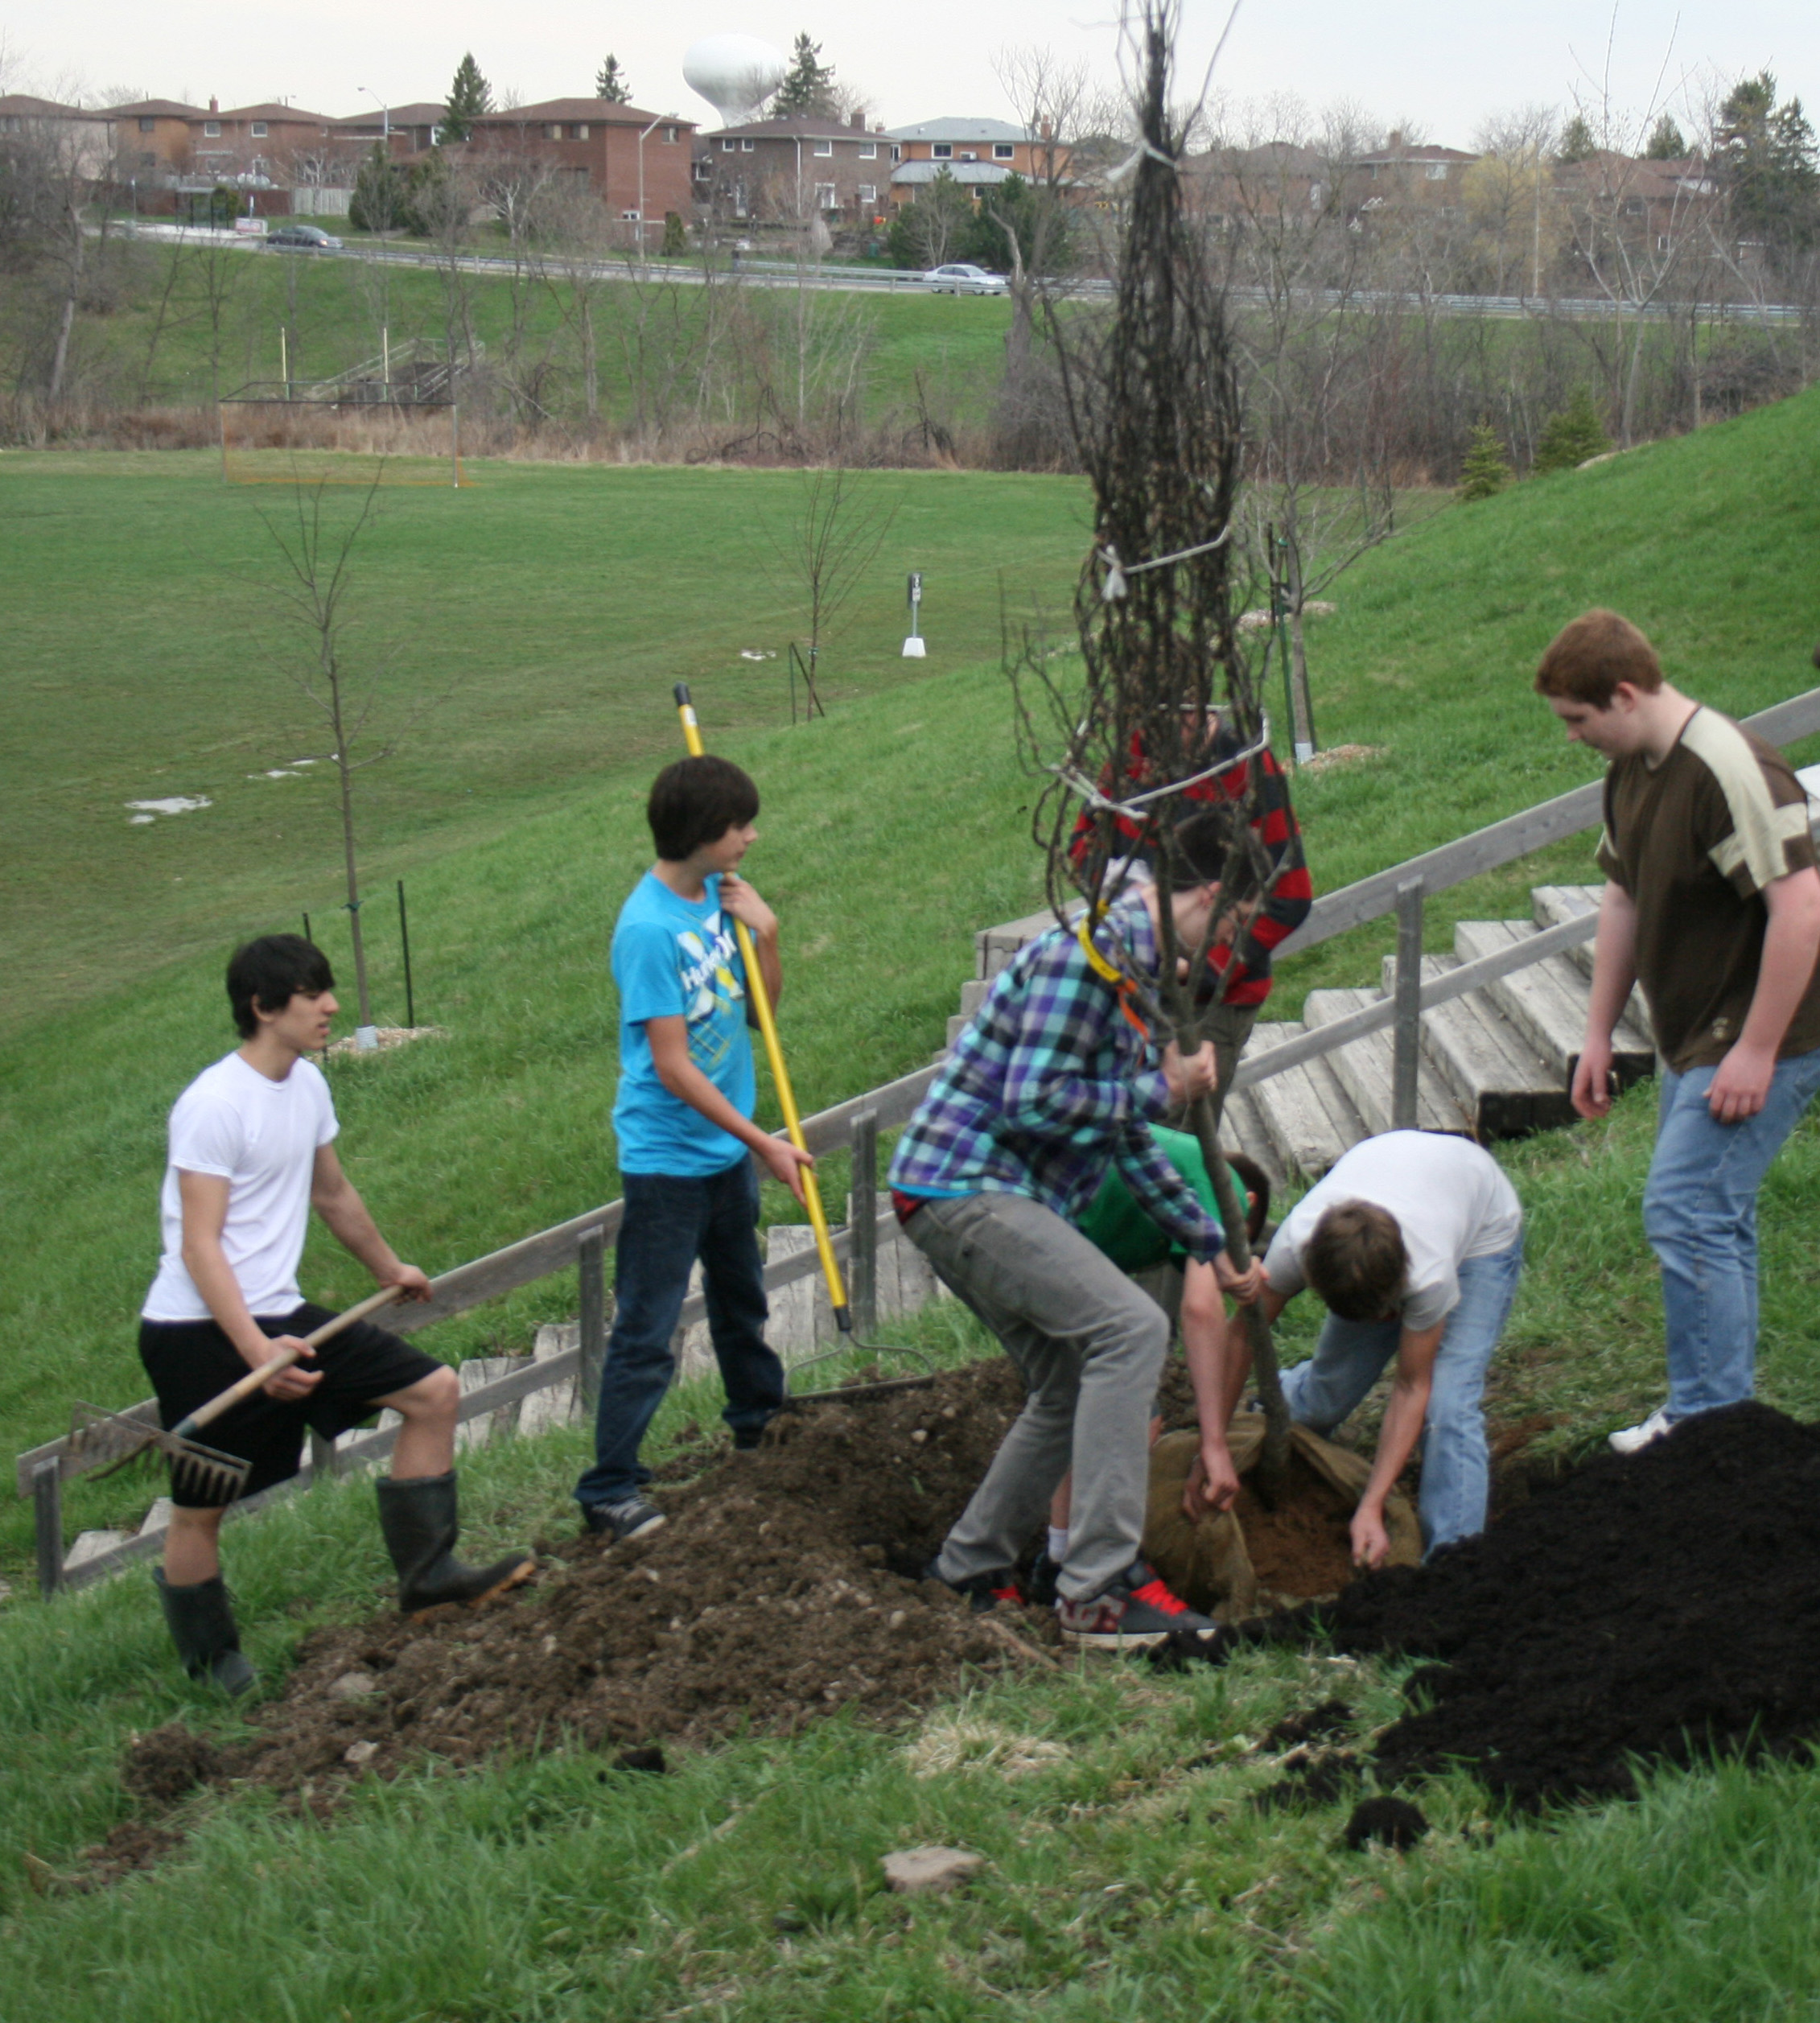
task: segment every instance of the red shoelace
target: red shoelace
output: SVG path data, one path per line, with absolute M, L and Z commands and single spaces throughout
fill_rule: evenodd
M 1131 1591 L 1133 1598 L 1167 1616 L 1188 1613 L 1188 1605 L 1171 1592 L 1159 1577 L 1153 1576 L 1151 1580 Z

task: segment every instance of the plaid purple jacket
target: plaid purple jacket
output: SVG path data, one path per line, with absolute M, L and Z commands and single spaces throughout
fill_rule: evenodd
M 1115 1164 L 1139 1202 L 1190 1255 L 1209 1262 L 1223 1247 L 1224 1234 L 1160 1151 L 1146 1126 L 1171 1107 L 1155 1047 L 1125 1018 L 1116 989 L 1092 970 L 1072 929 L 1056 928 L 1023 947 L 999 975 L 896 1145 L 889 1184 L 903 1193 L 949 1195 L 999 1191 L 1029 1196 L 1073 1223 L 1087 1209 L 1110 1164 Z M 1154 930 L 1141 898 L 1112 906 L 1093 938 L 1103 953 L 1134 974 L 1154 979 L 1159 960 Z

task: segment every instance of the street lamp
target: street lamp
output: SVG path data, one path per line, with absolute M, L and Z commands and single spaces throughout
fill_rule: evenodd
M 378 94 L 368 87 L 357 87 L 357 90 L 365 95 L 373 97 L 376 104 L 381 104 L 382 113 L 382 142 L 389 153 L 389 104 L 381 100 Z
M 639 134 L 637 147 L 638 177 L 638 242 L 641 266 L 645 256 L 645 187 L 644 163 L 644 146 L 646 138 L 659 125 L 674 118 L 674 115 L 659 115 Z

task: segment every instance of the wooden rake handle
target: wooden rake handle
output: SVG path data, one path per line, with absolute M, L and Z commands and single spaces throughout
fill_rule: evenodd
M 301 1349 L 289 1348 L 256 1368 L 183 1419 L 171 1432 L 175 1438 L 188 1438 L 243 1400 L 263 1387 L 271 1378 L 300 1359 Z M 312 1349 L 360 1320 L 401 1297 L 404 1288 L 396 1285 L 385 1288 L 327 1321 L 303 1340 Z

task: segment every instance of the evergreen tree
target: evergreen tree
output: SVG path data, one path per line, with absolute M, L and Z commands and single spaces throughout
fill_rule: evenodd
M 1587 160 L 1598 151 L 1596 141 L 1587 122 L 1582 114 L 1575 113 L 1563 129 L 1555 159 L 1564 163 L 1576 163 Z
M 381 234 L 399 229 L 406 225 L 410 190 L 410 172 L 388 154 L 381 144 L 377 142 L 359 167 L 349 206 L 349 221 L 356 229 Z
M 1566 408 L 1551 418 L 1544 428 L 1536 452 L 1534 471 L 1538 476 L 1574 468 L 1591 458 L 1604 454 L 1612 447 L 1588 389 L 1583 385 L 1575 388 Z
M 1022 258 L 1027 268 L 1036 256 L 1040 238 L 1041 265 L 1047 274 L 1064 274 L 1075 264 L 1077 212 L 1058 200 L 1057 192 L 1033 185 L 1014 171 L 999 184 L 984 192 L 979 208 L 963 231 L 953 257 L 1002 272 L 1010 272 L 1013 266 L 1011 233 L 1015 232 Z
M 821 44 L 813 42 L 805 31 L 796 36 L 789 70 L 771 106 L 772 116 L 830 115 L 834 112 L 834 67 L 820 62 Z
M 614 54 L 609 52 L 597 76 L 595 82 L 595 96 L 616 104 L 630 104 L 632 93 L 625 74 Z
M 1683 134 L 1672 115 L 1666 112 L 1659 117 L 1649 136 L 1645 151 L 1645 159 L 1653 160 L 1675 160 L 1685 157 L 1688 151 Z
M 1496 495 L 1512 480 L 1513 473 L 1497 432 L 1486 422 L 1480 422 L 1472 429 L 1462 469 L 1459 496 L 1462 502 L 1472 502 Z
M 471 52 L 465 53 L 453 77 L 443 122 L 443 137 L 448 141 L 462 142 L 470 138 L 474 120 L 493 109 L 490 84 L 481 72 Z
M 1721 109 L 1715 162 L 1732 197 L 1737 220 L 1748 232 L 1761 236 L 1779 252 L 1800 251 L 1820 235 L 1820 153 L 1798 97 L 1776 104 L 1777 80 L 1767 71 L 1736 85 Z
M 687 242 L 683 220 L 678 212 L 669 210 L 665 213 L 663 239 L 661 248 L 661 257 L 669 258 L 681 257 L 687 253 Z

